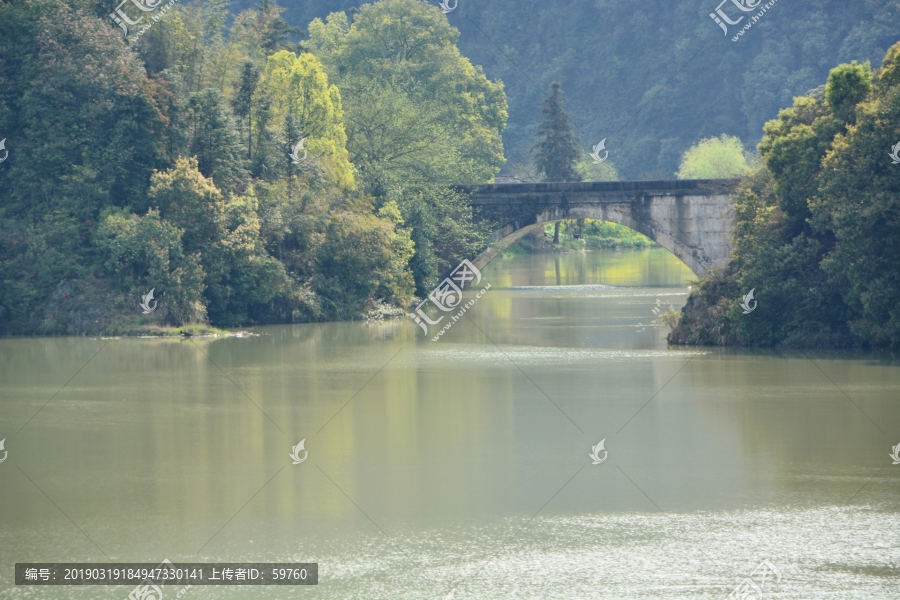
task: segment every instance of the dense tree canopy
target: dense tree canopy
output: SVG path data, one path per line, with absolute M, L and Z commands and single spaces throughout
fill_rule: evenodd
M 845 346 L 854 344 L 900 348 L 900 312 L 896 299 L 900 293 L 900 172 L 889 154 L 900 138 L 900 78 L 896 78 L 900 43 L 888 51 L 882 69 L 873 73 L 866 64 L 849 63 L 833 69 L 823 89 L 814 90 L 810 96 L 800 97 L 765 126 L 765 135 L 759 148 L 766 165 L 745 181 L 737 199 L 734 260 L 726 271 L 708 278 L 690 298 L 683 318 L 671 339 L 682 342 L 737 343 L 755 345 Z M 752 315 L 743 315 L 737 303 L 753 288 L 759 305 Z
M 489 227 L 448 184 L 488 182 L 504 168 L 517 172 L 536 159 L 528 177 L 561 180 L 671 177 L 678 167 L 682 177 L 746 176 L 738 196 L 734 261 L 726 271 L 702 281 L 672 339 L 691 342 L 900 346 L 898 251 L 898 174 L 886 153 L 899 141 L 900 51 L 900 9 L 893 0 L 875 0 L 854 6 L 832 0 L 813 7 L 783 3 L 734 44 L 692 2 L 652 0 L 640 6 L 604 0 L 575 6 L 465 3 L 447 16 L 426 0 L 381 0 L 344 13 L 355 2 L 333 0 L 280 7 L 272 0 L 192 0 L 176 4 L 139 35 L 125 37 L 100 0 L 32 0 L 0 5 L 0 130 L 11 153 L 0 169 L 0 333 L 128 331 L 147 323 L 231 325 L 358 317 L 382 301 L 402 307 L 427 293 L 445 272 L 483 249 Z M 135 316 L 135 302 L 153 288 L 162 307 L 150 317 Z M 752 288 L 761 302 L 752 320 L 739 318 L 737 300 Z M 604 139 L 609 161 L 591 161 L 590 146 Z M 742 151 L 757 142 L 762 165 Z M 515 109 L 508 127 L 508 89 Z M 887 52 L 881 69 L 869 66 Z
M 298 31 L 282 19 L 283 9 L 266 0 L 230 20 L 226 0 L 177 4 L 138 35 L 133 28 L 125 38 L 104 7 L 91 0 L 36 0 L 0 6 L 1 66 L 6 84 L 0 92 L 0 126 L 13 153 L 0 174 L 4 191 L 0 199 L 0 333 L 74 333 L 130 331 L 145 324 L 174 325 L 209 322 L 217 326 L 357 317 L 382 302 L 405 307 L 457 261 L 480 249 L 485 231 L 473 225 L 471 208 L 445 183 L 492 178 L 504 160 L 500 135 L 506 116 L 502 85 L 488 81 L 454 46 L 458 35 L 438 9 L 416 0 L 386 0 L 362 11 L 352 26 L 338 16 L 312 25 L 311 53 L 298 46 Z M 161 306 L 150 318 L 137 315 L 137 301 L 152 288 Z
M 530 162 L 530 149 L 542 116 L 537 108 L 551 82 L 558 81 L 567 92 L 568 104 L 584 152 L 604 138 L 622 178 L 672 178 L 685 151 L 702 139 L 728 134 L 739 137 L 747 148 L 754 148 L 763 135 L 762 126 L 797 97 L 824 83 L 828 69 L 853 60 L 878 64 L 890 46 L 900 39 L 900 5 L 894 0 L 779 2 L 746 34 L 735 43 L 708 17 L 720 1 L 676 0 L 552 2 L 501 0 L 477 2 L 462 0 L 446 18 L 460 32 L 458 47 L 474 64 L 482 66 L 489 79 L 503 81 L 509 101 L 510 122 L 502 135 L 508 161 L 504 174 Z M 290 3 L 284 16 L 291 24 L 306 28 L 311 21 L 337 11 L 350 13 L 372 0 L 321 0 Z M 250 7 L 255 0 L 234 0 L 234 7 Z
M 330 77 L 342 91 L 349 158 L 358 170 L 361 189 L 375 197 L 377 207 L 395 201 L 416 247 L 410 263 L 418 296 L 426 295 L 444 273 L 481 248 L 487 229 L 473 223 L 471 210 L 460 195 L 445 188 L 450 183 L 489 182 L 505 162 L 500 134 L 508 117 L 502 84 L 489 81 L 481 71 L 460 54 L 456 44 L 459 34 L 440 11 L 422 0 L 385 0 L 363 6 L 350 24 L 345 13 L 333 13 L 324 21 L 317 19 L 309 25 L 309 40 L 303 43 L 325 66 Z

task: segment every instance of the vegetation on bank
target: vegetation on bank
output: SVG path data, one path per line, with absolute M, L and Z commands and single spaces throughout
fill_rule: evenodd
M 558 243 L 553 243 L 555 224 L 548 224 L 542 230 L 523 237 L 501 254 L 504 258 L 537 253 L 562 253 L 574 251 L 629 248 L 641 248 L 660 247 L 657 243 L 632 229 L 613 223 L 589 219 L 561 221 Z
M 130 47 L 109 15 L 109 5 L 98 0 L 35 0 L 0 4 L 0 133 L 10 154 L 0 169 L 0 334 L 74 334 L 127 332 L 208 323 L 215 327 L 268 323 L 361 318 L 368 314 L 388 314 L 428 292 L 445 272 L 482 248 L 487 226 L 475 224 L 465 199 L 448 189 L 449 182 L 489 182 L 504 162 L 500 133 L 508 117 L 502 84 L 489 81 L 455 46 L 459 35 L 439 9 L 420 0 L 383 0 L 359 9 L 351 24 L 343 12 L 312 22 L 302 45 L 272 0 L 230 18 L 227 0 L 207 0 L 176 4 Z M 146 315 L 138 303 L 153 288 L 158 307 Z
M 736 198 L 736 224 L 733 260 L 727 268 L 704 279 L 690 296 L 669 341 L 684 344 L 734 344 L 752 346 L 849 347 L 900 348 L 900 158 L 896 158 L 900 139 L 900 43 L 888 50 L 882 68 L 873 72 L 868 64 L 842 64 L 831 71 L 826 85 L 794 100 L 792 107 L 780 111 L 777 119 L 766 123 L 759 151 L 765 165 L 744 179 Z M 748 314 L 739 306 L 743 297 L 754 289 L 757 308 Z
M 185 333 L 241 325 L 392 316 L 427 293 L 448 270 L 483 249 L 489 224 L 477 222 L 464 198 L 447 185 L 491 181 L 505 162 L 501 135 L 508 119 L 505 89 L 459 53 L 459 33 L 436 6 L 421 0 L 383 0 L 361 7 L 351 19 L 341 11 L 311 22 L 301 38 L 272 0 L 234 15 L 227 0 L 177 3 L 130 46 L 100 0 L 31 0 L 0 4 L 0 132 L 9 153 L 0 167 L 0 334 L 119 334 L 185 328 Z M 737 197 L 734 260 L 725 271 L 711 275 L 695 289 L 669 339 L 675 343 L 900 347 L 900 161 L 887 156 L 900 140 L 900 49 L 892 47 L 878 72 L 854 62 L 833 69 L 825 86 L 797 99 L 764 127 L 758 160 L 732 136 L 709 137 L 758 122 L 792 87 L 819 75 L 799 69 L 787 86 L 770 57 L 793 52 L 773 43 L 759 54 L 767 59 L 742 73 L 744 124 L 737 124 L 714 95 L 699 104 L 683 100 L 680 81 L 638 95 L 643 108 L 632 126 L 655 131 L 607 161 L 590 160 L 581 141 L 559 84 L 553 84 L 541 107 L 542 122 L 512 128 L 521 155 L 524 139 L 535 139 L 530 176 L 545 181 L 617 180 L 643 159 L 645 178 L 668 178 L 686 139 L 700 140 L 681 157 L 681 177 L 746 175 Z M 646 238 L 605 223 L 586 221 L 553 226 L 556 248 L 644 244 Z M 865 56 L 887 36 L 883 25 L 847 33 L 839 54 Z M 613 92 L 628 97 L 640 86 L 621 76 L 619 59 L 597 63 L 599 76 L 624 83 Z M 717 130 L 679 131 L 660 142 L 660 131 L 698 121 Z M 880 0 L 855 11 L 867 18 L 897 10 Z M 746 316 L 738 303 L 752 288 L 760 305 Z M 598 115 L 628 103 L 604 101 L 590 97 Z M 138 302 L 153 288 L 158 307 L 142 313 Z M 600 3 L 620 23 L 631 7 Z M 578 104 L 598 86 L 578 85 Z M 706 76 L 684 72 L 702 90 Z M 667 173 L 650 169 L 656 164 L 673 166 Z M 630 72 L 643 72 L 636 58 Z

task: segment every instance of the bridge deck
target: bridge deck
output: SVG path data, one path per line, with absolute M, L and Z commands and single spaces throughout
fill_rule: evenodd
M 728 194 L 733 193 L 739 183 L 738 179 L 700 180 L 619 181 L 609 182 L 570 182 L 455 185 L 453 188 L 470 195 L 470 204 L 475 205 L 490 205 L 520 203 L 539 199 L 545 202 L 551 198 L 564 196 L 571 200 L 590 203 L 619 202 L 628 197 L 665 196 L 690 196 Z

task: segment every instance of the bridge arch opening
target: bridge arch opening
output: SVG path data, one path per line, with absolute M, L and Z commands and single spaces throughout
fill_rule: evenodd
M 488 220 L 494 226 L 489 248 L 472 262 L 480 268 L 486 265 L 497 255 L 530 231 L 551 222 L 584 218 L 619 224 L 641 233 L 672 253 L 699 277 L 711 269 L 724 267 L 730 259 L 734 212 L 731 197 L 739 184 L 739 180 L 671 180 L 667 181 L 642 181 L 461 185 L 454 187 L 467 195 L 478 219 Z
M 610 223 L 624 227 L 641 234 L 668 251 L 696 274 L 690 263 L 683 256 L 690 256 L 691 249 L 685 247 L 677 241 L 673 241 L 670 248 L 654 239 L 654 232 L 646 229 L 642 231 L 639 224 L 626 216 L 619 221 L 591 216 L 568 216 L 564 218 L 550 218 L 523 227 L 499 237 L 496 231 L 488 246 L 472 263 L 480 270 L 484 268 L 494 259 L 529 234 L 539 231 L 543 232 L 548 224 L 567 222 L 585 219 L 605 223 Z

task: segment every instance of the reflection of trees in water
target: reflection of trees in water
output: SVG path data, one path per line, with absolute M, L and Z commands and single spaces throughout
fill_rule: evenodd
M 803 488 L 812 494 L 823 494 L 829 501 L 842 502 L 859 491 L 862 481 L 876 472 L 860 470 L 862 465 L 871 465 L 876 471 L 880 454 L 888 461 L 889 444 L 885 443 L 883 451 L 879 452 L 882 435 L 875 424 L 886 430 L 886 423 L 900 422 L 900 405 L 893 401 L 899 388 L 895 365 L 846 352 L 831 352 L 827 358 L 773 350 L 743 351 L 732 349 L 707 354 L 693 362 L 683 375 L 689 378 L 692 398 L 699 411 L 711 424 L 717 438 L 739 446 L 746 461 L 760 465 L 758 477 L 774 482 L 778 489 Z

